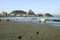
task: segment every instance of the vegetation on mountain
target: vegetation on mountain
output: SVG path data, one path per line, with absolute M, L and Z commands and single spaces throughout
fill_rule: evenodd
M 15 10 L 10 13 L 12 14 L 26 14 L 26 12 L 21 10 Z
M 43 14 L 38 14 L 39 17 L 43 17 Z
M 31 10 L 30 9 L 27 13 L 30 15 L 35 15 L 35 13 Z
M 44 16 L 48 17 L 52 17 L 54 16 L 49 13 L 45 13 Z
M 2 14 L 0 14 L 0 17 L 10 17 L 8 16 L 13 17 L 37 17 L 35 16 L 41 17 L 45 16 L 46 17 L 52 17 L 54 16 L 49 13 L 41 14 L 36 14 L 31 10 L 30 10 L 27 12 L 20 10 L 13 10 L 12 13 L 11 11 L 9 15 L 7 12 L 2 12 Z
M 10 15 L 15 16 L 21 16 L 25 14 L 26 14 L 26 12 L 21 10 L 15 10 L 11 12 Z

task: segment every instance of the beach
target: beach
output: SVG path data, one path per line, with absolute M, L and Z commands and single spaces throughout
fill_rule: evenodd
M 4 20 L 2 19 L 0 23 L 0 40 L 60 40 L 60 29 L 59 29 L 55 27 L 50 26 L 43 24 L 38 24 L 32 23 L 20 22 L 12 21 L 8 20 L 10 21 Z

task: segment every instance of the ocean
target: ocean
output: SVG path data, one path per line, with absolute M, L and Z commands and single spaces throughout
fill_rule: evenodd
M 5 18 L 0 18 L 1 19 L 7 19 L 19 22 L 23 22 L 34 23 L 43 24 L 55 26 L 60 26 L 60 22 L 52 21 L 46 21 L 46 23 L 44 23 L 44 21 L 39 22 L 38 19 L 47 19 L 52 20 L 57 19 L 55 20 L 60 20 L 60 17 L 3 17 Z

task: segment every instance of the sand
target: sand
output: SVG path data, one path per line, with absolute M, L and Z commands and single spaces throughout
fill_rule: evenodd
M 0 40 L 60 40 L 60 30 L 57 29 L 51 26 L 50 26 L 43 24 L 38 24 L 28 23 L 18 22 L 10 21 L 2 20 L 0 23 Z

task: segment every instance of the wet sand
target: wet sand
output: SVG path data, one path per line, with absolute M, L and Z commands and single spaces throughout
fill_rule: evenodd
M 29 23 L 18 22 L 10 21 L 2 20 L 0 23 L 0 40 L 60 40 L 60 30 L 57 29 L 51 26 L 46 25 L 44 24 L 45 25 L 41 24 L 37 24 Z

